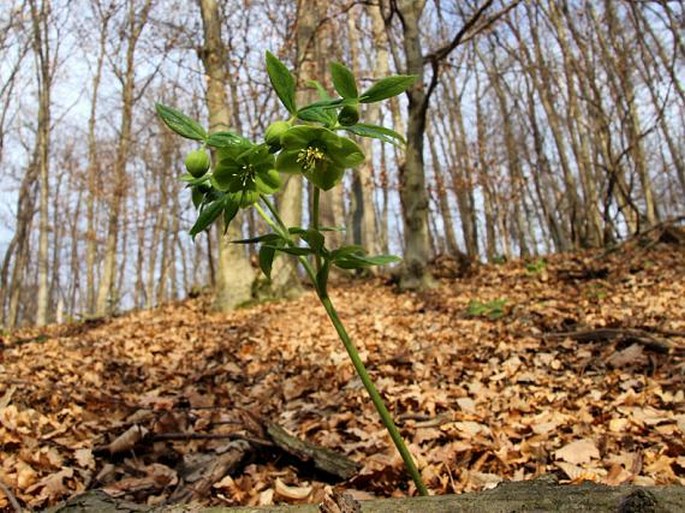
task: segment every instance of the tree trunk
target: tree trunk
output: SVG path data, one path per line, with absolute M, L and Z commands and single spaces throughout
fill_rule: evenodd
M 421 290 L 433 287 L 435 282 L 427 267 L 430 256 L 430 243 L 428 229 L 428 213 L 429 205 L 425 175 L 423 150 L 428 100 L 426 96 L 423 80 L 424 75 L 419 24 L 419 20 L 425 2 L 421 0 L 398 0 L 397 8 L 402 18 L 403 43 L 406 59 L 406 74 L 417 74 L 418 79 L 408 91 L 408 115 L 406 157 L 399 170 L 400 182 L 400 197 L 403 219 L 405 251 L 402 271 L 400 279 L 400 288 L 407 290 Z
M 374 146 L 370 139 L 362 139 L 361 144 L 367 159 L 361 166 L 353 170 L 351 208 L 348 239 L 351 243 L 362 245 L 371 255 L 381 253 L 380 241 L 377 236 L 377 224 L 374 202 L 375 189 L 372 152 Z M 374 66 L 373 77 L 380 78 L 388 75 L 388 59 L 384 29 L 378 6 L 372 6 L 373 35 L 375 44 L 378 49 Z M 359 39 L 359 31 L 355 24 L 356 14 L 352 9 L 348 14 L 348 21 L 351 61 L 351 66 L 356 76 L 360 75 L 359 71 L 360 65 L 359 50 L 361 43 Z M 364 114 L 365 119 L 372 123 L 378 123 L 380 119 L 380 109 L 378 104 L 369 104 Z M 374 268 L 370 268 L 370 272 L 374 272 Z
M 111 11 L 103 12 L 99 0 L 95 0 L 92 4 L 93 10 L 97 10 L 101 25 L 100 30 L 98 57 L 92 82 L 90 113 L 88 123 L 88 154 L 87 175 L 88 193 L 86 197 L 86 220 L 87 224 L 86 235 L 86 312 L 91 314 L 95 311 L 96 297 L 95 277 L 97 264 L 96 260 L 97 252 L 97 231 L 95 211 L 96 199 L 98 195 L 98 177 L 99 168 L 97 154 L 97 143 L 95 130 L 97 115 L 97 102 L 104 61 L 106 54 L 106 45 Z
M 120 220 L 126 197 L 127 177 L 127 165 L 132 129 L 132 119 L 134 99 L 135 75 L 135 53 L 138 40 L 143 29 L 147 22 L 149 13 L 152 5 L 152 0 L 146 0 L 138 13 L 135 9 L 136 1 L 129 0 L 128 21 L 130 25 L 128 32 L 125 69 L 117 73 L 117 77 L 122 85 L 121 120 L 113 172 L 113 185 L 108 218 L 108 224 L 103 269 L 96 302 L 96 315 L 107 315 L 116 309 L 119 300 L 115 284 L 117 265 L 117 249 L 120 227 Z
M 38 284 L 35 323 L 39 326 L 45 325 L 48 321 L 49 293 L 48 279 L 49 269 L 49 233 L 50 229 L 49 216 L 49 174 L 50 126 L 51 122 L 50 111 L 51 102 L 50 97 L 52 77 L 51 63 L 53 58 L 50 51 L 48 23 L 51 11 L 50 2 L 45 0 L 39 6 L 35 0 L 29 0 L 33 33 L 33 47 L 37 70 L 38 84 L 38 115 L 36 137 L 38 175 L 40 187 L 39 204 L 39 238 L 37 259 L 38 267 Z
M 221 18 L 216 0 L 200 0 L 200 6 L 203 23 L 204 37 L 204 45 L 200 54 L 207 77 L 206 99 L 209 113 L 209 124 L 210 132 L 230 129 L 230 117 L 226 89 L 229 79 L 226 66 L 227 58 L 226 49 L 221 37 Z M 214 302 L 214 309 L 221 311 L 231 310 L 251 299 L 255 274 L 242 245 L 229 242 L 242 238 L 242 222 L 243 216 L 239 215 L 233 220 L 224 236 L 222 222 L 216 227 L 220 230 L 219 257 L 216 273 L 216 292 Z

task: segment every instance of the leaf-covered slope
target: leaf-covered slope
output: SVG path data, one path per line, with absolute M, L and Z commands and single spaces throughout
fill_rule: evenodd
M 595 254 L 553 256 L 544 261 L 514 262 L 477 268 L 469 278 L 449 278 L 449 266 L 443 264 L 440 288 L 425 294 L 399 294 L 381 281 L 340 283 L 331 295 L 399 424 L 431 490 L 437 494 L 489 488 L 502 479 L 523 479 L 551 471 L 572 482 L 588 479 L 604 483 L 685 484 L 685 365 L 685 255 L 681 246 L 658 245 L 649 250 L 637 248 L 604 256 Z M 155 503 L 169 498 L 181 479 L 188 481 L 189 462 L 222 454 L 231 438 L 264 439 L 262 420 L 274 421 L 299 437 L 343 453 L 362 464 L 362 471 L 342 487 L 380 496 L 410 494 L 413 489 L 334 332 L 311 291 L 295 301 L 264 304 L 225 315 L 208 312 L 202 298 L 104 321 L 51 327 L 41 333 L 31 329 L 4 338 L 0 364 L 0 478 L 23 503 L 39 508 L 93 486 L 137 501 Z M 233 475 L 217 480 L 201 501 L 207 504 L 248 504 L 321 499 L 325 477 L 267 450 L 259 450 Z M 0 506 L 9 508 L 7 499 L 0 494 Z

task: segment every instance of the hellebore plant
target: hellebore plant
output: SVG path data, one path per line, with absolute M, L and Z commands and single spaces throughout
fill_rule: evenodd
M 254 207 L 273 232 L 234 243 L 260 243 L 259 264 L 262 271 L 269 279 L 275 255 L 280 252 L 294 255 L 307 273 L 354 366 L 420 494 L 428 494 L 417 468 L 394 422 L 336 311 L 327 292 L 328 277 L 331 266 L 347 269 L 357 269 L 396 262 L 401 259 L 390 255 L 369 256 L 361 246 L 353 245 L 331 248 L 326 247 L 323 231 L 333 229 L 319 227 L 319 209 L 320 191 L 328 191 L 342 182 L 346 170 L 360 165 L 366 157 L 360 147 L 344 133 L 373 138 L 396 145 L 405 143 L 400 135 L 388 128 L 359 122 L 359 104 L 375 103 L 401 94 L 416 80 L 416 76 L 396 75 L 382 79 L 359 95 L 354 74 L 342 64 L 332 63 L 330 67 L 334 88 L 341 98 L 331 98 L 321 84 L 315 81 L 310 84 L 319 91 L 320 101 L 298 108 L 295 99 L 296 85 L 293 76 L 282 62 L 267 51 L 266 68 L 272 87 L 289 114 L 288 120 L 275 121 L 266 129 L 263 142 L 254 142 L 229 130 L 210 134 L 198 123 L 177 110 L 160 104 L 156 106 L 158 114 L 169 128 L 183 137 L 200 142 L 202 146 L 187 155 L 185 163 L 188 174 L 181 177 L 192 190 L 193 203 L 198 210 L 198 217 L 190 232 L 193 237 L 207 229 L 222 215 L 226 228 L 241 208 Z M 302 174 L 313 187 L 309 228 L 286 226 L 270 198 L 283 186 L 279 173 Z M 206 147 L 214 149 L 212 164 Z

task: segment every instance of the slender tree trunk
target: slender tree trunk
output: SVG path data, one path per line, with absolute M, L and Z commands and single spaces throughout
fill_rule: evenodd
M 97 142 L 95 133 L 97 114 L 97 104 L 104 61 L 106 53 L 106 44 L 111 12 L 103 12 L 99 0 L 94 0 L 93 5 L 93 10 L 97 10 L 99 15 L 101 24 L 98 51 L 98 56 L 92 81 L 91 100 L 91 105 L 88 123 L 88 154 L 87 175 L 88 193 L 86 197 L 86 220 L 87 224 L 86 237 L 86 310 L 89 314 L 95 311 L 96 295 L 95 277 L 97 264 L 96 260 L 97 252 L 97 231 L 95 209 L 95 205 L 98 194 L 98 174 L 99 168 L 97 154 Z
M 52 59 L 49 38 L 48 26 L 51 9 L 49 0 L 44 0 L 39 6 L 36 0 L 29 0 L 33 31 L 33 45 L 37 71 L 38 83 L 38 100 L 39 104 L 36 142 L 38 159 L 37 163 L 40 188 L 39 213 L 38 272 L 37 309 L 35 319 L 36 325 L 43 326 L 48 322 L 49 294 L 48 276 L 49 272 L 49 174 L 50 126 L 51 122 L 50 111 L 51 102 L 50 97 L 52 77 L 51 64 Z
M 116 309 L 119 298 L 116 292 L 117 249 L 121 220 L 122 211 L 125 203 L 127 184 L 127 164 L 132 133 L 132 120 L 134 99 L 135 77 L 135 52 L 139 37 L 148 20 L 148 16 L 152 5 L 152 0 L 146 0 L 138 13 L 135 8 L 136 4 L 135 0 L 129 0 L 128 9 L 128 32 L 125 69 L 117 74 L 122 86 L 121 120 L 113 172 L 113 184 L 111 200 L 109 207 L 108 224 L 103 268 L 96 303 L 96 314 L 103 315 L 110 313 Z
M 374 205 L 375 184 L 374 184 L 372 151 L 374 146 L 369 139 L 364 139 L 361 144 L 368 159 L 358 168 L 353 170 L 352 191 L 352 196 L 350 241 L 355 244 L 360 244 L 371 254 L 376 254 L 381 251 L 377 231 L 376 211 Z M 374 6 L 370 9 L 379 16 L 373 16 L 373 37 L 378 50 L 374 67 L 374 77 L 382 77 L 388 75 L 388 59 L 384 29 L 378 6 Z M 348 14 L 348 22 L 351 59 L 351 64 L 356 76 L 359 76 L 359 49 L 360 43 L 357 28 L 355 22 L 356 14 L 351 10 Z M 377 104 L 370 104 L 363 115 L 372 123 L 378 123 L 380 119 L 380 110 Z
M 430 246 L 428 222 L 428 212 L 429 206 L 425 175 L 423 151 L 426 114 L 428 104 L 423 81 L 424 74 L 419 21 L 424 4 L 424 0 L 398 0 L 397 8 L 402 18 L 403 44 L 406 60 L 406 73 L 419 75 L 417 81 L 408 91 L 408 115 L 406 155 L 405 161 L 400 165 L 400 196 L 403 217 L 405 250 L 402 274 L 400 280 L 400 288 L 407 290 L 425 289 L 436 285 L 427 267 L 430 256 Z
M 444 227 L 445 240 L 448 254 L 453 257 L 458 257 L 461 253 L 457 244 L 452 217 L 450 210 L 448 194 L 444 182 L 443 176 L 444 171 L 441 166 L 436 147 L 436 138 L 429 125 L 427 134 L 428 136 L 432 167 L 435 176 L 437 200 Z
M 17 210 L 15 235 L 8 246 L 3 265 L 3 275 L 7 275 L 11 262 L 13 267 L 8 281 L 7 302 L 7 315 L 4 322 L 10 330 L 17 325 L 20 319 L 20 295 L 24 284 L 29 257 L 30 235 L 36 199 L 38 172 L 37 162 L 38 158 L 36 147 L 20 187 L 17 203 Z
M 204 45 L 201 52 L 201 57 L 207 77 L 206 99 L 209 113 L 210 132 L 229 130 L 231 117 L 229 112 L 226 88 L 230 81 L 227 73 L 226 48 L 221 37 L 221 18 L 216 0 L 199 0 L 203 23 L 204 37 Z M 237 216 L 229 226 L 226 235 L 220 236 L 219 247 L 219 261 L 216 276 L 216 293 L 214 303 L 214 309 L 222 311 L 231 310 L 251 299 L 255 273 L 242 246 L 229 241 L 242 238 L 241 228 L 243 216 Z M 223 226 L 217 226 L 221 234 L 223 234 Z

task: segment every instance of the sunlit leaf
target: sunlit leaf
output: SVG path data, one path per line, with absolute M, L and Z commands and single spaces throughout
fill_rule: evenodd
M 360 96 L 361 103 L 372 103 L 396 96 L 407 90 L 417 79 L 419 75 L 395 75 L 379 80 Z
M 156 103 L 156 111 L 166 126 L 176 133 L 188 139 L 203 141 L 207 139 L 207 134 L 205 130 L 201 125 L 178 110 L 164 105 L 160 103 Z
M 292 75 L 285 65 L 276 57 L 272 53 L 267 51 L 266 54 L 266 68 L 271 83 L 276 93 L 283 104 L 291 114 L 295 114 L 297 111 L 295 97 L 295 81 Z

